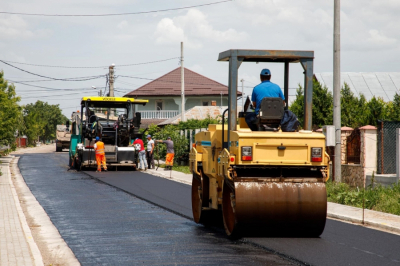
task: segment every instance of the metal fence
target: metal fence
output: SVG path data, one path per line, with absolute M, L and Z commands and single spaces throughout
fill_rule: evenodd
M 352 133 L 347 137 L 346 142 L 346 164 L 360 164 L 361 146 L 361 137 L 360 130 L 357 128 L 352 131 Z
M 377 160 L 377 174 L 396 174 L 396 144 L 395 146 L 396 138 L 396 128 L 400 128 L 400 121 L 378 121 L 377 149 L 378 153 Z

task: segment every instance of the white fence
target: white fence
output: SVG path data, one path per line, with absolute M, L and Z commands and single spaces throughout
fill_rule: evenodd
M 199 129 L 192 129 L 182 130 L 181 129 L 180 134 L 186 137 L 189 141 L 189 149 L 190 151 L 192 147 L 195 142 L 195 135 L 200 132 L 205 131 L 207 131 L 207 128 L 203 128 Z
M 171 110 L 161 110 L 157 111 L 140 111 L 141 115 L 141 119 L 167 119 L 172 118 L 178 115 L 179 113 L 179 111 Z

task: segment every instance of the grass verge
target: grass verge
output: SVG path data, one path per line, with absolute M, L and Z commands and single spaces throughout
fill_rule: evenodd
M 357 188 L 351 187 L 344 183 L 338 183 L 330 181 L 326 183 L 328 201 L 331 202 L 347 205 L 362 208 L 363 206 L 363 198 L 365 198 L 365 208 L 377 211 L 400 215 L 400 184 L 396 184 L 390 187 L 384 187 L 380 185 L 370 186 L 365 189 L 361 188 Z
M 180 172 L 187 174 L 191 174 L 189 167 L 190 166 L 182 166 L 174 165 L 172 169 L 172 170 Z M 160 164 L 159 168 L 160 167 L 161 168 L 165 168 L 165 164 Z

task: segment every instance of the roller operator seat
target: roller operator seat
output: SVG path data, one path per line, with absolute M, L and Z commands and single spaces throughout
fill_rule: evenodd
M 257 118 L 254 122 L 255 125 L 257 125 L 259 131 L 276 131 L 280 125 L 282 119 L 284 115 L 284 104 L 282 98 L 278 97 L 266 97 L 262 99 L 259 111 Z

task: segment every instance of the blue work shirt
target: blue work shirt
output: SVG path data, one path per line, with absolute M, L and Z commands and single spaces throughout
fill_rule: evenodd
M 256 106 L 255 113 L 258 114 L 259 112 L 260 107 L 262 99 L 266 97 L 279 97 L 285 100 L 285 98 L 280 87 L 278 85 L 271 82 L 267 80 L 265 80 L 260 84 L 254 87 L 252 94 L 252 99 L 251 97 L 252 102 L 256 102 Z

